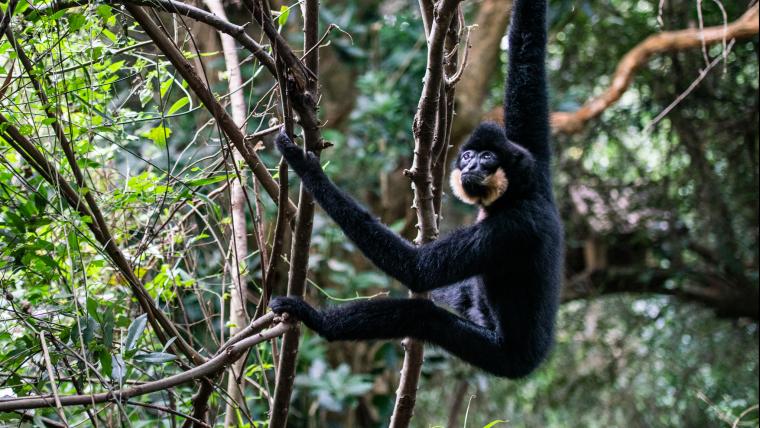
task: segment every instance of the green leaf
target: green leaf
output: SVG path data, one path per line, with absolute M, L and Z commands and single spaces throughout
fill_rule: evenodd
M 284 5 L 282 5 L 280 9 L 280 11 L 278 19 L 278 24 L 283 27 L 286 23 L 288 19 L 290 12 L 290 8 Z
M 495 420 L 482 427 L 485 428 L 491 428 L 498 424 L 505 423 L 507 423 L 507 421 L 503 420 Z
M 183 97 L 175 102 L 169 109 L 167 112 L 167 115 L 172 115 L 187 104 L 189 103 L 189 98 L 187 97 Z
M 146 327 L 147 321 L 147 314 L 143 314 L 133 320 L 128 329 L 127 338 L 125 344 L 125 349 L 128 351 L 135 349 L 138 341 L 144 331 Z
M 88 315 L 91 316 L 97 320 L 100 321 L 100 319 L 98 311 L 98 304 L 96 300 L 91 297 L 87 297 L 86 304 L 87 309 L 88 311 Z
M 100 355 L 101 369 L 100 373 L 104 376 L 111 376 L 113 372 L 113 359 L 112 355 L 108 352 L 101 352 Z
M 143 134 L 147 138 L 153 141 L 157 145 L 162 148 L 166 146 L 168 139 L 172 133 L 171 129 L 162 125 L 154 128 Z
M 102 32 L 111 42 L 116 43 L 118 38 L 117 37 L 114 33 L 109 30 L 105 28 L 102 28 Z
M 86 17 L 83 15 L 78 13 L 74 13 L 68 16 L 68 24 L 70 32 L 75 32 L 80 29 L 84 26 L 86 22 Z
M 98 15 L 104 18 L 108 18 L 113 15 L 112 14 L 111 7 L 107 5 L 98 5 L 96 9 Z
M 185 185 L 194 187 L 197 186 L 202 186 L 211 184 L 223 181 L 226 179 L 226 175 L 219 175 L 210 177 L 191 180 L 187 181 Z

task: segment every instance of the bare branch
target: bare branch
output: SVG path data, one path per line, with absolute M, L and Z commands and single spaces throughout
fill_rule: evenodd
M 90 405 L 94 403 L 117 402 L 124 402 L 130 398 L 164 390 L 204 377 L 213 375 L 223 370 L 246 350 L 254 345 L 281 335 L 293 328 L 292 324 L 288 322 L 283 322 L 267 330 L 233 344 L 226 348 L 224 352 L 198 366 L 183 372 L 158 380 L 123 389 L 103 393 L 63 396 L 59 397 L 61 406 Z M 32 397 L 4 398 L 0 399 L 0 412 L 5 411 L 51 407 L 55 405 L 54 396 L 30 396 Z
M 726 26 L 725 25 L 665 32 L 650 36 L 627 53 L 619 63 L 612 79 L 612 84 L 600 95 L 589 100 L 579 110 L 572 112 L 556 112 L 551 115 L 552 130 L 556 133 L 573 134 L 581 131 L 587 122 L 599 116 L 608 108 L 619 100 L 628 88 L 636 71 L 645 64 L 651 56 L 659 53 L 697 48 L 706 45 L 721 43 L 725 40 L 750 38 L 758 34 L 759 27 L 758 16 L 758 4 L 755 4 L 737 20 Z

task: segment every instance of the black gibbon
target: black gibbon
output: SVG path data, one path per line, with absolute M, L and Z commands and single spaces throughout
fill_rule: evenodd
M 278 296 L 269 305 L 275 313 L 290 313 L 327 340 L 361 340 L 412 337 L 441 347 L 465 361 L 497 376 L 517 378 L 527 375 L 543 361 L 552 345 L 562 271 L 563 231 L 553 198 L 551 184 L 547 94 L 545 73 L 546 27 L 546 0 L 517 0 L 514 5 L 509 35 L 509 64 L 504 101 L 505 127 L 492 123 L 481 124 L 459 151 L 450 180 L 455 194 L 464 201 L 481 206 L 480 220 L 473 225 L 455 231 L 433 242 L 417 247 L 392 232 L 329 180 L 313 153 L 305 153 L 282 132 L 276 139 L 277 147 L 318 203 L 365 255 L 379 268 L 415 292 L 433 291 L 434 300 L 456 310 L 457 315 L 425 299 L 376 299 L 316 310 L 299 298 Z

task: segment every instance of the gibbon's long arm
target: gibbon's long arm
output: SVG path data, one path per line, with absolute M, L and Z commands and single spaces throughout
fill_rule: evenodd
M 335 186 L 324 173 L 316 157 L 310 153 L 304 153 L 302 149 L 293 143 L 287 135 L 280 133 L 276 140 L 276 145 L 288 163 L 301 178 L 304 185 L 320 205 L 345 233 L 376 266 L 416 292 L 427 291 L 460 281 L 481 273 L 490 265 L 496 262 L 493 249 L 499 236 L 505 236 L 510 232 L 501 225 L 500 230 L 489 230 L 488 226 L 481 223 L 459 230 L 422 247 L 415 247 L 375 219 L 370 213 L 349 196 Z
M 531 152 L 541 166 L 548 168 L 548 161 L 550 157 L 548 111 L 545 64 L 547 33 L 546 11 L 547 5 L 546 0 L 525 0 L 514 2 L 508 40 L 508 58 L 509 62 L 504 101 L 504 119 L 506 136 L 511 141 L 521 145 Z

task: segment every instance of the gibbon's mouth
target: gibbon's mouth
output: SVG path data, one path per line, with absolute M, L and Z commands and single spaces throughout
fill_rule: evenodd
M 481 186 L 486 184 L 485 182 L 490 174 L 485 174 L 474 172 L 466 172 L 461 174 L 461 181 L 464 186 L 475 185 L 479 185 Z
M 461 181 L 463 189 L 471 196 L 477 197 L 482 196 L 486 191 L 485 187 L 488 176 L 483 174 L 473 173 L 463 173 L 461 177 Z

